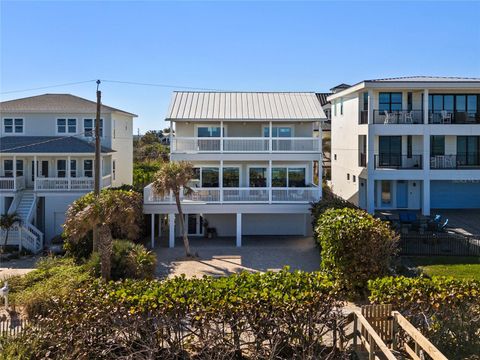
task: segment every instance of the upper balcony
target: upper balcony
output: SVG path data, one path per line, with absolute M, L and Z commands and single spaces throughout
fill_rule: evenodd
M 176 137 L 172 139 L 171 150 L 172 153 L 269 153 L 273 152 L 278 153 L 316 153 L 321 151 L 321 144 L 319 138 L 309 137 L 210 137 L 206 138 L 196 137 Z
M 405 124 L 409 125 L 416 124 L 424 124 L 423 110 L 398 110 L 394 111 L 378 110 L 373 110 L 373 120 L 374 124 Z
M 439 111 L 429 111 L 429 124 L 480 124 L 480 112 L 474 111 L 453 111 L 441 110 Z

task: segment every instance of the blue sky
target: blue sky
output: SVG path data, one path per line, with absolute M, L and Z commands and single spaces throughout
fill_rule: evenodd
M 228 90 L 325 91 L 339 83 L 355 83 L 364 79 L 409 75 L 480 76 L 480 2 L 435 2 L 431 1 L 415 2 L 342 2 L 272 2 L 192 2 L 62 1 L 51 2 L 1 1 L 1 41 L 0 88 L 1 92 L 95 79 L 105 79 Z M 142 131 L 163 128 L 172 89 L 111 83 L 101 84 L 104 103 L 139 114 L 134 126 Z M 91 99 L 95 99 L 95 87 L 93 83 L 1 95 L 2 100 L 47 93 L 71 93 Z

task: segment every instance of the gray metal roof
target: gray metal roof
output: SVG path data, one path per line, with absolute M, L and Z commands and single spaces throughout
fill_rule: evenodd
M 0 102 L 0 111 L 4 113 L 80 113 L 78 114 L 86 113 L 91 114 L 96 112 L 96 102 L 83 98 L 69 94 L 44 94 L 41 95 L 23 98 Z M 101 111 L 103 113 L 119 112 L 136 118 L 137 115 L 115 108 L 108 106 L 102 104 Z
M 480 78 L 462 77 L 452 77 L 430 76 L 408 76 L 404 77 L 397 77 L 378 79 L 364 80 L 367 82 L 480 82 Z
M 322 107 L 325 105 L 330 104 L 330 103 L 327 99 L 327 97 L 331 95 L 333 93 L 316 93 L 317 98 L 319 101 Z
M 91 143 L 81 139 L 74 137 L 48 136 L 8 136 L 0 138 L 0 153 L 80 153 L 94 154 L 95 150 L 94 142 Z M 101 153 L 111 153 L 116 151 L 102 146 Z
M 314 92 L 189 92 L 182 92 L 174 92 L 166 120 L 180 121 L 213 120 L 318 120 L 327 118 Z

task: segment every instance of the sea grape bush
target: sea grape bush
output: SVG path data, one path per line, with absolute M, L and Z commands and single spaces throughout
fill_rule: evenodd
M 53 303 L 47 315 L 36 320 L 35 325 L 17 340 L 30 347 L 30 351 L 41 357 L 48 353 L 50 358 L 57 358 L 69 353 L 69 358 L 81 358 L 110 359 L 122 357 L 140 359 L 336 359 L 347 357 L 331 347 L 332 332 L 338 329 L 340 321 L 344 318 L 340 310 L 342 303 L 336 285 L 320 273 L 290 272 L 285 269 L 279 272 L 268 272 L 264 274 L 243 273 L 220 278 L 209 277 L 189 279 L 181 277 L 163 281 L 128 281 L 105 284 L 97 282 Z M 18 343 L 13 342 L 5 346 L 4 351 L 13 351 Z
M 422 277 L 415 278 L 397 277 L 387 277 L 369 282 L 369 288 L 371 292 L 370 301 L 377 303 L 387 303 L 392 304 L 394 309 L 398 310 L 450 359 L 477 359 L 480 352 L 480 282 L 473 280 L 461 280 L 445 277 L 434 277 L 430 278 Z

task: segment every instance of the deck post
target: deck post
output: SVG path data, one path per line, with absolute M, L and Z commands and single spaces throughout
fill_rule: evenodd
M 174 248 L 175 244 L 175 214 L 173 213 L 171 213 L 168 215 L 169 219 L 169 246 L 170 248 Z
M 68 188 L 70 191 L 71 187 L 71 156 L 68 156 L 67 159 L 66 169 L 67 169 Z
M 14 189 L 16 192 L 18 184 L 16 180 L 17 176 L 17 168 L 16 159 L 16 155 L 13 155 L 13 175 Z
M 37 157 L 35 154 L 34 159 L 34 168 L 33 170 L 34 174 L 33 178 L 34 182 L 34 190 L 37 190 L 37 186 L 36 179 L 37 181 L 38 170 Z
M 155 215 L 153 212 L 151 215 L 151 248 L 153 249 L 155 246 Z
M 236 245 L 237 247 L 241 247 L 242 245 L 242 215 L 241 213 L 237 213 L 236 216 Z

